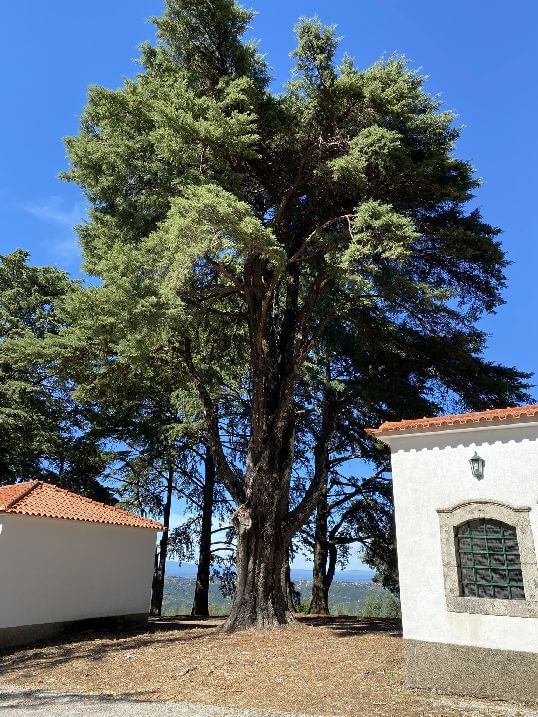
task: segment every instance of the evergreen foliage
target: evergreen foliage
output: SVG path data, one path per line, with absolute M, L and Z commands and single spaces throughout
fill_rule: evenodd
M 163 445 L 180 451 L 195 434 L 208 448 L 219 480 L 236 505 L 237 581 L 228 629 L 281 624 L 288 620 L 286 569 L 290 541 L 309 519 L 320 498 L 335 488 L 347 496 L 336 507 L 350 538 L 371 527 L 363 481 L 345 486 L 334 470 L 349 458 L 363 458 L 379 470 L 387 460 L 385 450 L 365 437 L 364 427 L 386 418 L 412 417 L 419 409 L 437 413 L 451 401 L 467 409 L 526 401 L 526 375 L 482 359 L 486 336 L 475 326 L 478 319 L 501 304 L 507 263 L 495 229 L 469 204 L 479 183 L 470 164 L 453 154 L 459 133 L 452 114 L 424 91 L 424 79 L 397 56 L 362 70 L 347 56 L 338 64 L 336 32 L 313 18 L 298 21 L 293 75 L 281 94 L 272 91 L 267 65 L 255 45 L 242 39 L 253 15 L 232 0 L 167 0 L 164 15 L 155 19 L 158 41 L 142 48 L 140 73 L 115 91 L 92 86 L 77 135 L 66 140 L 71 165 L 64 177 L 81 187 L 91 207 L 88 220 L 78 228 L 86 270 L 96 278 L 95 286 L 64 291 L 66 318 L 60 340 L 45 343 L 61 348 L 62 374 L 77 382 L 76 400 L 96 406 L 111 426 L 125 439 L 131 433 L 161 461 Z M 369 544 L 371 563 L 387 568 L 392 540 L 382 529 Z M 386 481 L 376 487 L 379 510 L 390 520 L 390 490 Z M 54 291 L 60 277 L 47 275 Z
M 57 337 L 66 324 L 63 307 L 68 296 L 76 292 L 80 287 L 63 272 L 51 267 L 33 267 L 28 264 L 28 253 L 19 249 L 11 254 L 0 256 L 0 426 L 0 484 L 32 480 L 43 480 L 110 503 L 111 493 L 98 480 L 108 465 L 109 456 L 92 435 L 92 411 L 72 398 L 70 383 L 64 380 L 57 372 L 54 352 L 48 350 L 48 338 Z

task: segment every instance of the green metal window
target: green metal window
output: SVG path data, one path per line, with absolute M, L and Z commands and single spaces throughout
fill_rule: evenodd
M 519 548 L 517 539 L 516 528 L 500 521 L 482 518 L 469 521 L 456 528 L 456 542 L 460 590 L 460 596 L 481 597 L 503 599 L 524 600 L 525 596 Z

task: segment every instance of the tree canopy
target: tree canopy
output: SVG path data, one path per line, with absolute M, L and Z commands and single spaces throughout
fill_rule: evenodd
M 237 585 L 228 628 L 280 624 L 288 620 L 283 576 L 290 540 L 311 515 L 320 495 L 322 475 L 313 469 L 292 486 L 305 412 L 315 421 L 324 415 L 327 390 L 313 390 L 314 366 L 336 365 L 338 376 L 325 381 L 325 389 L 346 394 L 342 409 L 356 418 L 356 440 L 364 438 L 362 417 L 406 416 L 420 403 L 439 411 L 448 397 L 472 408 L 524 400 L 525 375 L 482 359 L 486 336 L 475 326 L 480 316 L 501 304 L 507 263 L 495 229 L 469 204 L 479 184 L 471 164 L 454 156 L 459 131 L 454 116 L 424 90 L 424 79 L 397 56 L 362 70 L 347 55 L 338 63 L 336 31 L 314 19 L 299 20 L 292 78 L 280 94 L 271 89 L 268 66 L 253 44 L 243 39 L 253 14 L 231 0 L 167 0 L 165 14 L 156 20 L 158 42 L 143 47 L 140 73 L 117 90 L 92 86 L 78 135 L 66 139 L 71 165 L 65 177 L 81 186 L 91 206 L 88 220 L 79 229 L 86 268 L 100 283 L 74 297 L 74 314 L 85 317 L 65 333 L 74 357 L 87 355 L 89 345 L 113 368 L 158 362 L 187 391 L 203 418 L 207 444 L 220 479 L 236 503 Z M 229 437 L 238 415 L 246 429 L 243 449 Z M 333 414 L 325 452 L 333 445 L 341 417 Z M 413 395 L 415 400 L 402 405 L 401 395 Z
M 28 264 L 28 252 L 17 250 L 11 254 L 0 256 L 0 426 L 0 483 L 39 479 L 53 482 L 61 486 L 109 502 L 111 497 L 109 491 L 98 480 L 108 464 L 107 454 L 91 434 L 92 413 L 72 398 L 70 383 L 62 379 L 54 369 L 55 360 L 46 347 L 48 338 L 57 336 L 66 325 L 63 307 L 68 296 L 77 290 L 78 284 L 69 278 L 65 272 L 51 267 L 33 267 Z

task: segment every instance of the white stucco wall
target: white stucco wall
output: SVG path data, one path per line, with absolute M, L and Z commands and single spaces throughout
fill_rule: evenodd
M 149 608 L 156 534 L 154 530 L 0 513 L 0 628 L 147 612 Z
M 436 432 L 388 438 L 391 447 L 404 637 L 408 639 L 492 648 L 538 652 L 538 618 L 467 614 L 450 612 L 446 608 L 438 513 L 437 508 L 449 508 L 467 500 L 493 500 L 518 507 L 529 506 L 535 548 L 538 548 L 538 424 L 533 422 L 522 426 L 478 429 L 463 428 L 454 432 Z M 475 450 L 486 462 L 484 479 L 478 480 L 472 476 L 468 462 Z

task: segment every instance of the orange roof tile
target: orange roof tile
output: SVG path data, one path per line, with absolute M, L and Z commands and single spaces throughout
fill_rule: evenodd
M 13 484 L 0 487 L 0 511 L 5 511 L 11 504 L 15 502 L 27 492 L 33 489 L 35 482 L 25 482 L 23 483 Z
M 162 530 L 163 526 L 158 522 L 138 516 L 127 511 L 104 504 L 76 494 L 51 484 L 39 481 L 33 481 L 0 487 L 0 512 L 97 523 Z
M 425 418 L 404 420 L 395 422 L 385 422 L 376 429 L 370 428 L 365 430 L 369 435 L 378 436 L 394 433 L 401 433 L 413 431 L 420 429 L 432 429 L 453 426 L 466 426 L 470 424 L 483 424 L 489 422 L 505 422 L 509 423 L 522 418 L 538 416 L 538 405 L 527 406 L 499 409 L 489 409 L 484 411 Z

